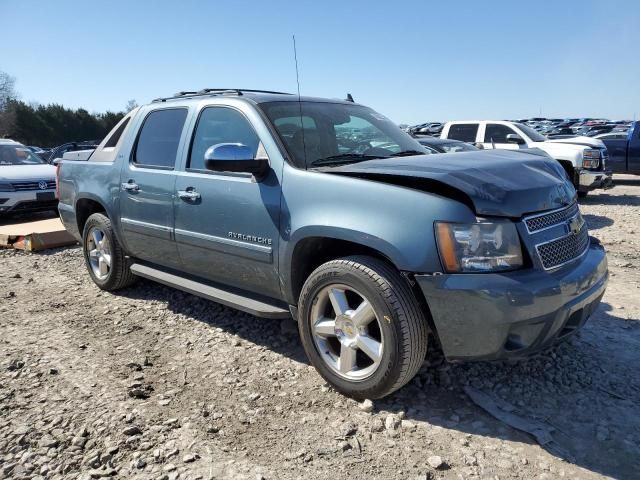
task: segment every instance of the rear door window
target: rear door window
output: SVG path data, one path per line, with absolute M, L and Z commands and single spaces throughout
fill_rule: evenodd
M 182 132 L 188 112 L 187 108 L 175 108 L 152 111 L 146 118 L 139 134 L 135 150 L 133 161 L 138 166 L 172 169 L 175 167 L 176 158 Z
M 468 124 L 454 124 L 450 126 L 447 138 L 453 139 L 465 142 L 475 142 L 478 129 L 479 125 L 476 123 L 472 123 Z
M 491 143 L 492 141 L 495 143 L 507 143 L 507 135 L 516 133 L 513 129 L 507 126 L 500 124 L 496 124 L 490 123 L 486 125 L 484 139 L 484 143 Z

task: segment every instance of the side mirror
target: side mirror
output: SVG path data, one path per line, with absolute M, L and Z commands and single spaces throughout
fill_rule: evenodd
M 506 135 L 506 139 L 507 143 L 512 143 L 520 145 L 525 144 L 525 142 L 523 138 L 519 135 L 514 133 L 515 134 L 510 134 Z
M 243 173 L 251 173 L 258 179 L 265 176 L 269 169 L 269 161 L 266 155 L 257 155 L 254 158 L 251 148 L 240 143 L 222 143 L 211 146 L 207 149 L 204 155 L 204 164 L 206 169 L 213 171 L 238 172 Z M 259 152 L 265 149 L 259 148 Z

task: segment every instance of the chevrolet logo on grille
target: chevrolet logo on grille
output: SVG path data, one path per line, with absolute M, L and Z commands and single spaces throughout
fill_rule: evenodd
M 574 217 L 567 223 L 569 230 L 569 232 L 575 235 L 577 235 L 581 230 L 584 224 L 584 220 L 580 214 L 579 214 Z

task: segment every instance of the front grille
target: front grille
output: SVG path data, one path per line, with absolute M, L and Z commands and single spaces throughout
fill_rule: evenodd
M 582 256 L 588 247 L 589 243 L 589 237 L 587 228 L 585 222 L 579 232 L 575 234 L 571 233 L 564 237 L 542 244 L 536 246 L 536 250 L 544 268 L 549 269 L 556 268 Z
M 30 181 L 28 182 L 13 182 L 12 185 L 15 191 L 43 190 L 38 183 L 41 181 Z M 45 189 L 55 189 L 55 180 L 42 180 L 46 182 L 47 188 Z
M 529 217 L 525 220 L 525 224 L 529 233 L 537 232 L 554 226 L 567 221 L 578 213 L 578 205 L 574 203 L 574 204 L 567 208 L 560 210 L 553 211 L 549 213 Z

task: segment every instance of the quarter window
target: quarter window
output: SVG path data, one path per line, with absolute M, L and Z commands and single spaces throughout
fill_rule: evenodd
M 239 112 L 233 109 L 225 107 L 210 107 L 204 109 L 201 114 L 194 134 L 187 169 L 204 170 L 204 154 L 209 147 L 222 143 L 240 143 L 250 148 L 254 157 L 258 151 L 259 138 L 247 119 Z
M 478 129 L 478 124 L 454 124 L 450 126 L 449 131 L 447 138 L 453 139 L 465 142 L 475 142 Z
M 103 148 L 111 148 L 116 146 L 123 133 L 127 126 L 131 117 L 128 117 L 116 130 L 109 138 L 105 144 Z
M 146 118 L 139 135 L 133 161 L 138 165 L 168 168 L 174 168 L 181 135 L 187 115 L 187 109 L 182 108 L 178 109 L 171 109 L 157 110 L 150 113 Z
M 487 124 L 485 130 L 484 143 L 491 143 L 492 141 L 495 143 L 507 143 L 507 135 L 516 133 L 514 130 L 507 126 L 499 124 Z

